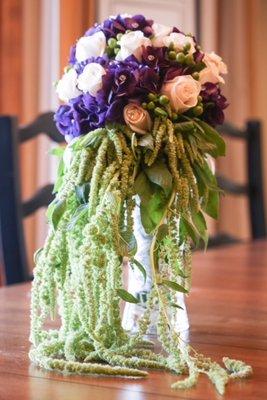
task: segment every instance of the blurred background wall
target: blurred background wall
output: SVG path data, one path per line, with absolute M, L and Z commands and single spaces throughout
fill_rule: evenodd
M 182 29 L 196 33 L 202 44 L 204 50 L 218 52 L 228 65 L 229 71 L 224 89 L 230 103 L 226 118 L 241 127 L 248 118 L 261 118 L 265 133 L 267 124 L 267 76 L 265 69 L 267 58 L 267 0 L 108 0 L 0 0 L 0 113 L 17 115 L 21 123 L 27 123 L 39 112 L 57 108 L 57 102 L 52 83 L 58 79 L 68 61 L 69 47 L 95 21 L 119 12 L 142 13 L 163 23 L 178 26 Z M 20 157 L 23 198 L 29 197 L 39 184 L 53 180 L 56 163 L 49 154 L 50 145 L 43 137 L 31 142 L 22 146 Z M 211 225 L 212 231 L 223 230 L 245 239 L 250 237 L 246 200 L 227 196 L 222 201 L 220 221 Z M 242 144 L 232 140 L 229 144 L 227 157 L 218 162 L 217 168 L 241 183 L 246 181 L 244 148 Z M 28 218 L 25 223 L 29 257 L 42 242 L 46 231 L 44 212 L 39 212 L 36 216 Z M 267 167 L 267 134 L 263 136 L 264 171 Z M 267 204 L 267 173 L 265 179 L 266 206 Z

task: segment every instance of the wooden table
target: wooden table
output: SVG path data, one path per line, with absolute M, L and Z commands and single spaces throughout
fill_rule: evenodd
M 254 374 L 252 378 L 229 383 L 224 399 L 243 400 L 267 399 L 267 242 L 259 242 L 254 244 L 244 244 L 210 251 L 205 254 L 197 253 L 194 257 L 193 287 L 188 303 L 188 307 L 191 324 L 191 342 L 195 348 L 219 361 L 224 355 L 242 359 L 253 366 Z M 222 398 L 215 391 L 213 386 L 204 375 L 196 388 L 185 391 L 172 391 L 169 385 L 177 378 L 165 372 L 151 372 L 147 379 L 137 380 L 127 380 L 122 378 L 67 376 L 40 370 L 29 363 L 28 357 L 29 313 L 30 286 L 26 284 L 0 289 L 0 400 L 7 400 L 109 400 L 113 399 L 122 400 L 196 399 L 209 400 Z

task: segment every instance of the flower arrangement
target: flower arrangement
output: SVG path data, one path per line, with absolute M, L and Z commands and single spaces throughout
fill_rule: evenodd
M 66 150 L 56 150 L 61 157 L 55 189 L 56 198 L 50 205 L 47 213 L 50 229 L 45 245 L 35 255 L 36 265 L 32 290 L 31 341 L 33 345 L 30 354 L 31 360 L 44 368 L 73 373 L 117 375 L 132 377 L 145 377 L 149 368 L 165 369 L 175 374 L 189 374 L 186 378 L 173 384 L 173 388 L 189 388 L 196 384 L 199 373 L 206 373 L 222 395 L 229 378 L 245 377 L 251 374 L 251 367 L 240 361 L 224 358 L 225 369 L 184 343 L 171 324 L 168 309 L 175 311 L 175 292 L 189 293 L 190 285 L 191 263 L 191 248 L 202 240 L 206 244 L 208 239 L 205 214 L 217 219 L 220 191 L 209 163 L 209 157 L 216 158 L 225 154 L 225 143 L 213 126 L 222 123 L 227 102 L 220 89 L 227 67 L 218 55 L 204 53 L 192 35 L 186 35 L 177 28 L 160 25 L 142 16 L 119 15 L 110 18 L 88 30 L 71 49 L 70 59 L 63 76 L 55 88 L 62 102 L 55 115 L 55 122 L 68 143 Z M 121 325 L 120 301 L 137 303 L 138 299 L 124 289 L 122 279 L 124 260 L 145 274 L 145 268 L 134 258 L 137 246 L 133 231 L 133 213 L 137 196 L 140 200 L 141 221 L 145 231 L 153 236 L 150 252 L 153 284 L 144 314 L 139 321 L 139 331 L 131 336 Z M 154 353 L 151 341 L 144 340 L 150 321 L 150 315 L 156 304 L 159 309 L 157 327 L 160 341 L 167 355 Z M 44 324 L 49 316 L 53 319 L 57 311 L 61 319 L 61 325 L 56 329 L 45 330 Z

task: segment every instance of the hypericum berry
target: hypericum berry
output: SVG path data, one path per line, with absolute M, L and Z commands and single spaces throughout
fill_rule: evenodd
M 192 76 L 195 80 L 199 80 L 199 73 L 198 72 L 194 72 L 192 75 Z
M 114 38 L 110 38 L 107 43 L 110 48 L 115 48 L 117 45 L 117 40 Z
M 185 56 L 185 62 L 187 65 L 191 65 L 194 64 L 194 60 L 192 55 L 188 54 Z
M 199 95 L 197 99 L 198 99 L 198 102 L 202 102 L 203 99 L 202 96 Z
M 157 96 L 153 93 L 149 93 L 148 95 L 148 99 L 151 101 L 156 101 L 157 100 Z
M 169 102 L 169 98 L 165 95 L 161 95 L 159 99 L 159 103 L 162 105 L 167 105 Z
M 123 34 L 122 33 L 118 33 L 116 36 L 116 37 L 118 41 L 122 38 Z
M 154 110 L 155 114 L 159 116 L 166 117 L 168 116 L 166 115 L 168 115 L 166 111 L 159 107 L 156 107 Z
M 155 103 L 152 101 L 150 101 L 147 105 L 147 109 L 149 110 L 153 110 L 155 107 Z
M 172 116 L 172 120 L 175 121 L 178 119 L 178 114 L 177 113 L 173 113 Z
M 184 53 L 178 53 L 176 56 L 176 61 L 179 63 L 183 64 L 185 61 L 185 57 Z
M 176 59 L 176 52 L 172 50 L 173 51 L 169 51 L 168 55 L 169 59 L 174 60 Z
M 144 102 L 141 104 L 144 109 L 146 109 L 147 108 L 147 104 L 148 103 Z
M 174 50 L 175 46 L 174 48 L 174 44 L 175 43 L 171 42 L 168 48 L 170 49 L 168 50 Z
M 183 48 L 184 53 L 185 52 L 189 51 L 191 47 L 191 42 L 190 44 L 189 42 L 185 44 Z
M 193 111 L 194 116 L 198 116 L 202 114 L 203 112 L 203 107 L 201 105 L 197 105 L 199 106 L 194 107 L 192 111 Z

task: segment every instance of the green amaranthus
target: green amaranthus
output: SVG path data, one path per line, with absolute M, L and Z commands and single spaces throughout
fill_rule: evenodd
M 190 286 L 191 262 L 191 248 L 201 240 L 207 243 L 207 230 L 204 213 L 216 218 L 218 213 L 219 189 L 207 160 L 207 154 L 215 158 L 224 154 L 225 146 L 219 134 L 208 125 L 197 119 L 175 123 L 165 117 L 155 119 L 152 133 L 137 138 L 130 128 L 122 125 L 112 125 L 91 132 L 77 140 L 72 146 L 72 159 L 70 165 L 60 164 L 56 188 L 57 194 L 48 211 L 50 230 L 44 247 L 35 254 L 36 265 L 32 290 L 31 325 L 31 343 L 30 359 L 43 368 L 74 373 L 116 375 L 131 377 L 144 377 L 148 374 L 143 369 L 164 369 L 176 374 L 189 374 L 186 378 L 173 384 L 173 388 L 189 388 L 196 384 L 199 373 L 206 373 L 222 395 L 229 378 L 245 377 L 251 374 L 252 368 L 240 361 L 224 359 L 225 369 L 210 359 L 198 353 L 190 346 L 185 344 L 171 325 L 169 309 L 175 312 L 174 295 L 177 290 L 188 294 Z M 142 223 L 147 232 L 153 234 L 151 258 L 153 285 L 144 314 L 140 319 L 138 333 L 132 336 L 121 327 L 120 301 L 139 302 L 136 298 L 124 289 L 122 280 L 124 260 L 145 273 L 144 267 L 134 259 L 137 245 L 133 232 L 133 212 L 136 194 L 141 198 L 140 208 Z M 167 356 L 153 352 L 152 343 L 143 339 L 149 327 L 151 313 L 156 304 L 159 309 L 157 325 L 160 342 Z M 48 318 L 54 319 L 58 312 L 62 321 L 57 329 L 45 330 L 44 325 Z

